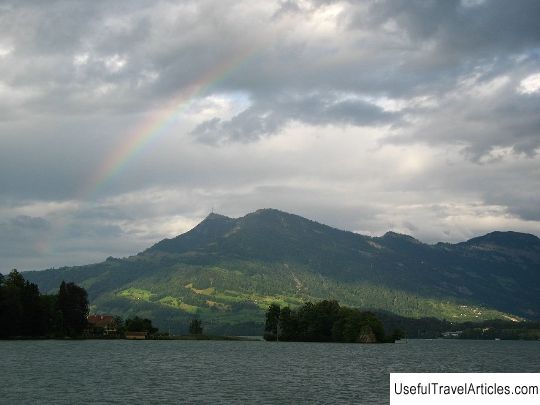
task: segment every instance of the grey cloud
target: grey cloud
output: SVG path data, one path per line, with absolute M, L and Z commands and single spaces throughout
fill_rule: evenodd
M 195 137 L 204 143 L 217 143 L 225 141 L 238 141 L 243 142 L 254 141 L 264 136 L 275 134 L 291 121 L 297 121 L 317 126 L 335 125 L 373 126 L 394 123 L 399 120 L 399 114 L 386 112 L 376 105 L 360 100 L 349 99 L 341 100 L 335 96 L 318 94 L 305 97 L 278 97 L 270 101 L 266 100 L 260 103 L 256 102 L 246 110 L 227 121 L 214 118 L 200 124 L 191 132 Z
M 414 233 L 418 231 L 420 229 L 417 226 L 408 221 L 404 221 L 403 224 L 403 226 L 407 228 L 409 230 Z
M 4 258 L 29 256 L 32 257 L 38 257 L 41 253 L 39 247 L 39 243 L 47 237 L 51 227 L 50 223 L 46 219 L 39 217 L 33 217 L 20 215 L 0 223 L 0 256 Z M 17 267 L 15 262 L 11 267 Z M 0 263 L 0 266 L 5 265 L 5 263 Z
M 44 113 L 57 114 L 74 113 L 83 115 L 89 111 L 109 113 L 141 112 L 158 103 L 168 100 L 237 53 L 237 49 L 252 46 L 251 39 L 245 37 L 245 29 L 251 29 L 248 18 L 238 27 L 233 13 L 238 5 L 234 2 L 191 1 L 178 3 L 167 1 L 119 1 L 113 5 L 104 1 L 51 2 L 44 8 L 40 2 L 15 2 L 0 18 L 0 34 L 14 50 L 8 57 L 10 64 L 4 63 L 2 82 L 17 90 L 27 89 L 30 94 L 29 99 L 12 110 L 10 114 Z M 115 58 L 126 63 L 115 68 L 111 61 Z M 74 63 L 76 57 L 83 58 L 79 64 Z
M 362 87 L 401 97 L 428 93 L 440 95 L 453 88 L 460 76 L 477 68 L 488 66 L 498 74 L 514 69 L 536 52 L 540 46 L 540 30 L 536 16 L 540 14 L 540 4 L 533 0 L 510 2 L 502 0 L 487 0 L 471 7 L 465 7 L 462 1 L 452 0 L 442 2 L 430 1 L 384 0 L 370 2 L 367 11 L 364 3 L 349 2 L 349 30 L 361 33 L 363 40 L 357 47 L 372 48 L 376 67 L 374 71 L 363 72 L 369 79 L 367 83 L 362 83 Z M 523 58 L 519 63 L 516 57 Z
M 462 145 L 464 154 L 474 162 L 480 162 L 491 159 L 489 154 L 496 148 L 510 147 L 518 154 L 522 153 L 532 157 L 536 155 L 540 147 L 540 94 L 523 95 L 516 92 L 519 81 L 509 80 L 507 84 L 487 95 L 477 94 L 458 96 L 453 94 L 446 99 L 441 99 L 441 105 L 434 109 L 428 109 L 424 111 L 416 111 L 412 109 L 408 111 L 419 120 L 416 125 L 405 128 L 401 133 L 387 139 L 390 142 L 403 142 L 420 141 L 435 145 L 440 144 L 449 144 Z M 489 85 L 489 81 L 479 81 L 478 86 Z M 466 93 L 468 89 L 462 91 Z
M 1 143 L 0 154 L 0 187 L 2 196 L 19 199 L 49 199 L 54 201 L 69 200 L 79 196 L 94 174 L 102 164 L 108 153 L 116 147 L 132 124 L 130 115 L 111 116 L 101 115 L 75 116 L 59 117 L 53 120 L 37 116 L 30 121 L 22 120 L 0 124 Z
M 514 53 L 519 52 L 530 46 L 537 46 L 540 40 L 540 28 L 536 17 L 540 14 L 540 4 L 534 0 L 524 0 L 516 2 L 501 0 L 487 0 L 467 8 L 461 0 L 449 0 L 444 2 L 407 0 L 385 0 L 373 2 L 368 15 L 359 14 L 352 24 L 359 27 L 366 25 L 376 26 L 392 20 L 407 32 L 413 41 L 435 41 L 436 45 L 435 49 L 442 52 L 452 52 L 455 56 L 466 55 L 478 58 L 504 50 Z
M 44 218 L 27 216 L 28 215 L 20 215 L 9 221 L 8 225 L 18 229 L 24 230 L 37 231 L 45 231 L 50 229 L 50 223 L 46 220 Z
M 281 2 L 278 9 L 274 14 L 272 17 L 275 19 L 278 19 L 288 14 L 294 14 L 302 11 L 301 10 L 301 9 L 297 2 L 293 0 L 286 0 Z
M 528 190 L 522 190 L 518 193 L 507 190 L 490 190 L 486 196 L 486 200 L 495 202 L 508 207 L 509 212 L 527 221 L 540 221 L 540 198 L 536 191 Z
M 108 223 L 105 217 L 95 217 L 90 220 L 81 218 L 81 215 L 75 215 L 72 219 L 71 224 L 64 229 L 62 236 L 67 238 L 96 240 L 100 239 L 105 240 L 113 238 L 118 239 L 126 236 L 122 228 L 118 225 L 114 223 Z M 113 220 L 117 221 L 118 217 Z
M 540 220 L 540 196 L 537 191 L 540 187 L 540 176 L 536 175 L 540 170 L 540 161 L 537 157 L 533 158 L 521 156 L 518 160 L 510 153 L 506 153 L 498 159 L 482 164 L 470 161 L 463 161 L 456 156 L 450 157 L 430 169 L 411 177 L 406 181 L 399 179 L 395 181 L 389 180 L 385 181 L 387 188 L 402 192 L 427 193 L 426 201 L 444 196 L 442 200 L 451 200 L 452 195 L 456 201 L 463 199 L 476 200 L 479 204 L 483 204 L 487 207 L 497 206 L 506 209 L 508 214 L 532 223 Z M 442 216 L 448 214 L 441 211 L 436 214 Z
M 367 12 L 358 13 L 362 27 L 367 23 L 373 32 L 358 39 L 354 31 L 342 31 L 345 44 L 316 42 L 273 31 L 271 15 L 264 26 L 261 43 L 246 41 L 245 30 L 255 30 L 255 26 L 246 19 L 236 20 L 231 14 L 242 6 L 232 2 L 186 2 L 186 13 L 174 11 L 172 2 L 118 2 L 111 8 L 109 2 L 56 2 L 47 10 L 30 1 L 27 13 L 8 16 L 18 28 L 7 28 L 7 32 L 27 39 L 17 47 L 16 54 L 26 51 L 26 57 L 21 56 L 16 72 L 7 72 L 8 81 L 14 84 L 28 84 L 45 78 L 56 85 L 35 98 L 32 109 L 45 108 L 55 111 L 114 108 L 119 110 L 142 109 L 152 100 L 163 100 L 199 78 L 241 48 L 248 46 L 267 46 L 254 62 L 216 84 L 216 88 L 235 91 L 241 89 L 269 102 L 268 93 L 292 88 L 304 93 L 333 90 L 372 93 L 376 95 L 408 95 L 450 88 L 454 83 L 455 75 L 482 59 L 477 55 L 456 50 L 457 59 L 448 61 L 447 38 L 459 38 L 464 47 L 482 35 L 482 26 L 472 34 L 460 26 L 462 17 L 468 26 L 474 27 L 478 12 L 490 25 L 488 30 L 511 42 L 512 52 L 526 48 L 537 39 L 535 28 L 529 16 L 534 16 L 534 3 L 496 8 L 490 4 L 465 10 L 456 1 L 438 4 L 407 2 L 376 2 Z M 412 37 L 410 46 L 399 45 L 401 34 L 388 35 L 381 31 L 379 25 L 394 18 Z M 523 15 L 526 21 L 519 21 L 501 33 L 496 21 L 506 13 Z M 104 66 L 103 59 L 116 55 L 125 58 L 127 63 L 119 72 L 110 72 Z M 300 9 L 296 2 L 283 2 L 276 9 L 297 9 L 299 22 L 313 11 Z M 73 58 L 79 52 L 89 52 L 87 65 L 78 67 L 72 66 Z M 91 92 L 101 86 L 115 86 L 111 93 L 101 97 L 87 97 Z M 158 75 L 156 81 L 142 86 L 138 85 L 148 71 Z M 415 48 L 415 42 L 436 41 L 432 51 Z M 488 36 L 483 41 L 499 50 L 501 38 Z M 324 7 L 334 1 L 311 2 L 313 7 Z M 348 14 L 358 6 L 352 1 L 342 14 Z M 37 24 L 23 24 L 28 13 Z M 527 39 L 517 31 L 519 27 L 527 32 Z M 166 18 L 175 14 L 174 21 Z M 50 44 L 39 44 L 38 39 Z
M 538 191 L 540 188 L 540 176 L 535 175 L 540 173 L 540 164 L 533 160 L 530 164 L 520 167 L 507 166 L 503 169 L 495 170 L 492 169 L 481 178 L 477 178 L 477 182 L 488 183 L 481 186 L 482 194 L 485 201 L 491 204 L 496 204 L 507 207 L 509 212 L 527 221 L 540 221 L 540 195 Z

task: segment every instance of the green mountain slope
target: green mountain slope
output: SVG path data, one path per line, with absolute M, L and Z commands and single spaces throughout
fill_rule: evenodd
M 345 305 L 389 311 L 407 317 L 431 316 L 453 320 L 473 320 L 523 317 L 540 319 L 540 239 L 532 235 L 510 232 L 496 232 L 458 244 L 426 245 L 409 236 L 389 232 L 382 237 L 374 238 L 336 229 L 281 211 L 264 209 L 237 219 L 211 214 L 192 230 L 175 238 L 161 241 L 138 255 L 122 259 L 110 258 L 104 262 L 92 265 L 25 273 L 25 277 L 39 285 L 42 291 L 53 291 L 62 280 L 73 281 L 87 288 L 94 312 L 108 312 L 128 316 L 136 314 L 151 317 L 162 328 L 182 329 L 190 316 L 199 315 L 209 328 L 218 331 L 250 332 L 261 325 L 265 308 L 273 301 L 295 306 L 307 300 L 336 299 Z

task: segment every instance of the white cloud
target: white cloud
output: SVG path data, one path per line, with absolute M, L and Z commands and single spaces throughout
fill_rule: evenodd
M 112 73 L 117 73 L 124 68 L 127 62 L 127 59 L 117 54 L 114 54 L 114 55 L 103 58 L 103 62 L 106 68 Z
M 73 58 L 73 64 L 76 66 L 80 66 L 85 65 L 88 63 L 89 59 L 89 53 L 79 53 L 81 54 L 76 54 Z
M 531 94 L 540 92 L 540 73 L 536 73 L 531 75 L 530 75 L 523 79 L 520 83 L 518 90 L 521 94 Z
M 114 91 L 117 87 L 115 84 L 110 83 L 106 83 L 100 85 L 94 89 L 94 93 L 95 95 L 100 97 L 105 96 Z
M 465 7 L 477 7 L 482 5 L 487 1 L 485 0 L 461 0 L 461 4 Z
M 6 45 L 0 44 L 0 58 L 2 58 L 6 57 L 12 53 L 15 49 L 14 47 L 10 45 Z
M 159 79 L 160 75 L 158 72 L 154 71 L 148 71 L 144 70 L 140 73 L 140 77 L 137 81 L 137 87 L 142 87 L 150 85 L 155 82 Z

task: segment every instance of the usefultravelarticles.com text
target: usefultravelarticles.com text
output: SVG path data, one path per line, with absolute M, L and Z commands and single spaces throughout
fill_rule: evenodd
M 391 373 L 390 378 L 390 405 L 418 404 L 427 403 L 431 404 L 470 403 L 477 405 L 484 403 L 495 404 L 511 403 L 516 404 L 540 404 L 540 374 L 536 373 Z

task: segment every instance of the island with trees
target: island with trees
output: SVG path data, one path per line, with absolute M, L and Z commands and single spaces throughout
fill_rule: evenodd
M 277 304 L 270 305 L 266 313 L 265 331 L 264 338 L 269 341 L 290 341 L 368 343 L 393 342 L 401 337 L 401 333 L 397 330 L 390 336 L 386 336 L 381 322 L 372 312 L 341 306 L 334 300 L 324 300 L 316 303 L 307 302 L 296 309 L 286 307 L 282 308 Z

